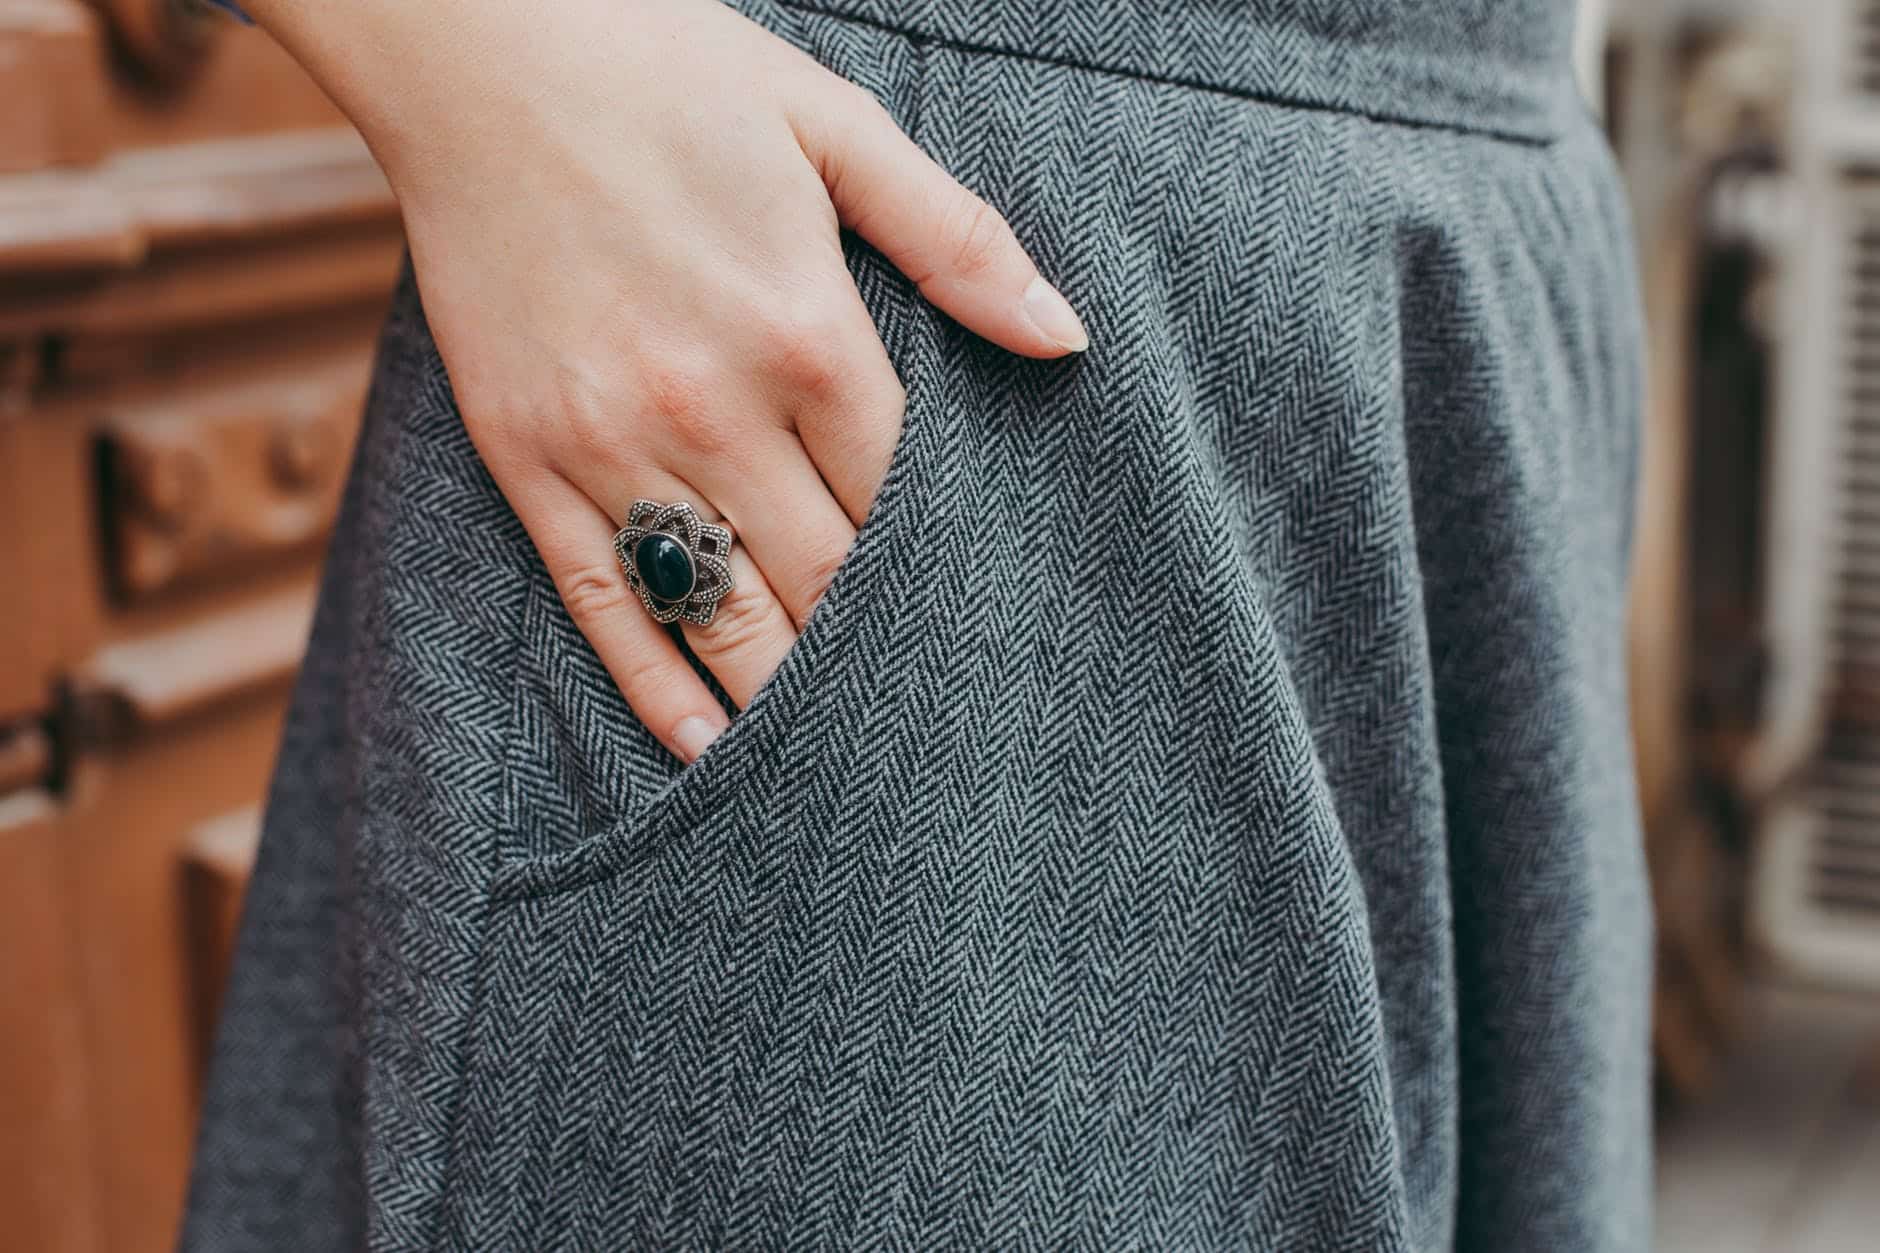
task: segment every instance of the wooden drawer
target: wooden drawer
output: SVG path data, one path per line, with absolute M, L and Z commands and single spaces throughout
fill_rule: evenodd
M 335 109 L 263 35 L 225 20 L 195 0 L 0 0 L 0 146 L 0 173 L 92 164 L 111 152 L 340 123 Z
M 338 503 L 357 417 L 365 394 L 368 363 L 355 357 L 304 368 L 285 378 L 244 385 L 205 386 L 111 413 L 101 435 L 102 511 L 108 546 L 108 576 L 124 598 L 147 596 L 184 583 L 234 577 L 268 563 L 306 554 L 328 532 Z
M 32 957 L 0 968 L 0 1245 L 90 1252 L 171 1248 L 184 1189 L 204 1053 L 228 957 L 260 803 L 312 611 L 319 561 L 340 498 L 381 315 L 403 247 L 395 203 L 367 151 L 314 89 L 260 33 L 205 14 L 197 0 L 0 0 L 0 948 Z

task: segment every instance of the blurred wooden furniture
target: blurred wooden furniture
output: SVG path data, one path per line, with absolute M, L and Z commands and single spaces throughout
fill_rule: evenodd
M 1781 43 L 1747 20 L 1714 14 L 1700 21 L 1701 2 L 1652 7 L 1618 6 L 1607 71 L 1607 108 L 1632 204 L 1647 314 L 1648 388 L 1631 582 L 1630 645 L 1632 724 L 1656 922 L 1654 1049 L 1661 1094 L 1688 1101 L 1721 1083 L 1742 1027 L 1752 956 L 1745 933 L 1751 837 L 1766 797 L 1751 768 L 1771 656 L 1763 629 L 1768 531 L 1765 451 L 1772 414 L 1771 252 L 1760 212 L 1777 162 L 1772 142 L 1788 87 Z
M 287 690 L 303 644 L 318 564 L 344 474 L 377 324 L 402 246 L 394 205 L 365 148 L 265 36 L 213 15 L 193 0 L 0 0 L 0 1246 L 44 1253 L 171 1248 L 184 1188 L 205 1046 Z

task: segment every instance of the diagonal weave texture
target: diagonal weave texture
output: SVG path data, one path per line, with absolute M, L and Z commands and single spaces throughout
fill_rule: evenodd
M 1610 158 L 1590 120 L 1557 104 L 1566 53 L 1552 5 L 1023 0 L 1015 6 L 830 0 L 831 13 L 749 0 L 739 7 L 877 94 L 922 146 L 999 208 L 1091 326 L 1090 353 L 1050 364 L 1012 358 L 953 326 L 866 246 L 849 241 L 849 264 L 910 395 L 904 438 L 874 512 L 794 652 L 709 754 L 683 772 L 636 723 L 578 632 L 466 438 L 409 280 L 395 307 L 273 796 L 205 1112 L 185 1249 L 989 1248 L 1634 1249 L 1649 1241 L 1646 1046 L 1650 936 L 1627 738 L 1621 626 L 1640 373 L 1629 242 Z M 1476 64 L 1484 99 L 1530 80 L 1522 111 L 1457 118 Z M 1317 12 L 1370 15 L 1369 27 L 1317 29 Z M 1430 62 L 1380 86 L 1378 65 Z

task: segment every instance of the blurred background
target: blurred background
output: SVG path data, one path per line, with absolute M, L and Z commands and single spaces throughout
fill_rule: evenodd
M 40 1253 L 167 1249 L 182 1200 L 197 1096 L 285 698 L 304 642 L 321 548 L 336 507 L 376 329 L 402 246 L 395 205 L 363 146 L 267 38 L 189 0 L 0 0 L 0 1249 Z M 1880 0 L 1585 0 L 1578 67 L 1625 170 L 1638 234 L 1652 358 L 1632 616 L 1634 726 L 1657 910 L 1658 1247 L 1710 1252 L 1880 1249 Z

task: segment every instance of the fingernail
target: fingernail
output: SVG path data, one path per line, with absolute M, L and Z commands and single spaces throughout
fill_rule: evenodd
M 1088 347 L 1089 339 L 1083 324 L 1066 300 L 1055 288 L 1040 276 L 1032 278 L 1023 295 L 1023 309 L 1037 329 L 1047 337 L 1070 351 L 1082 352 Z
M 673 730 L 673 740 L 687 762 L 695 761 L 713 742 L 726 726 L 699 716 L 690 716 L 681 720 Z

